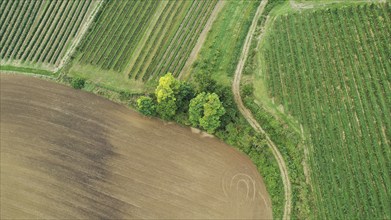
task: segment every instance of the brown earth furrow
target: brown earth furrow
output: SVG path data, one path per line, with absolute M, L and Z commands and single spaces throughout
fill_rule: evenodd
M 98 219 L 103 218 L 128 219 L 132 218 L 167 219 L 266 219 L 272 218 L 270 198 L 257 169 L 245 155 L 214 138 L 206 137 L 199 133 L 193 133 L 191 129 L 153 119 L 148 119 L 122 106 L 91 94 L 48 81 L 36 78 L 18 75 L 10 75 L 1 73 L 0 111 L 1 189 L 1 218 L 47 218 Z

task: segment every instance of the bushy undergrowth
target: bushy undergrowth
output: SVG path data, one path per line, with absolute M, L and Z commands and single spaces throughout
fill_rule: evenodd
M 75 77 L 71 79 L 70 83 L 72 87 L 76 89 L 80 89 L 84 88 L 85 84 L 85 79 L 79 77 Z
M 310 188 L 306 180 L 303 167 L 304 155 L 303 144 L 300 134 L 291 129 L 286 123 L 278 119 L 277 119 L 261 106 L 254 102 L 254 97 L 251 93 L 243 97 L 245 106 L 250 109 L 258 123 L 262 125 L 262 127 L 267 133 L 271 139 L 278 147 L 288 167 L 290 180 L 292 187 L 292 218 L 297 219 L 308 218 L 310 212 L 309 207 L 311 199 L 310 194 Z

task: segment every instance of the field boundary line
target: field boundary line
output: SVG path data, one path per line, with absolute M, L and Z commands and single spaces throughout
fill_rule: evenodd
M 178 76 L 179 79 L 182 79 L 184 74 L 189 70 L 191 66 L 197 58 L 200 51 L 206 39 L 207 35 L 211 29 L 214 21 L 215 21 L 219 13 L 223 7 L 226 1 L 224 0 L 219 0 L 215 6 L 209 18 L 204 27 L 204 28 L 199 36 L 197 41 L 190 54 L 183 68 Z
M 76 48 L 87 32 L 92 22 L 95 18 L 96 15 L 100 9 L 103 3 L 103 0 L 99 0 L 99 1 L 93 10 L 90 15 L 83 24 L 81 28 L 79 30 L 77 35 L 73 40 L 70 47 L 61 60 L 58 66 L 54 70 L 54 72 L 56 72 L 60 69 L 61 69 L 63 65 L 67 63 L 70 57 L 74 52 Z
M 289 0 L 290 7 L 293 9 L 298 10 L 312 9 L 316 7 L 325 7 L 332 4 L 347 3 L 384 3 L 388 0 L 337 0 L 326 2 L 317 2 L 313 1 L 303 2 L 296 2 L 296 0 Z
M 259 124 L 254 117 L 249 109 L 245 107 L 240 94 L 240 81 L 246 59 L 247 59 L 254 31 L 255 31 L 257 26 L 257 22 L 265 7 L 268 1 L 267 0 L 263 0 L 260 4 L 253 19 L 252 23 L 246 37 L 237 67 L 235 72 L 234 79 L 232 86 L 232 90 L 234 95 L 234 98 L 239 110 L 241 113 L 253 128 L 255 130 L 260 133 L 264 135 L 271 150 L 278 164 L 281 173 L 281 177 L 283 181 L 285 196 L 285 203 L 284 208 L 283 219 L 290 219 L 291 211 L 291 203 L 292 197 L 291 188 L 291 184 L 288 173 L 288 169 L 284 160 L 280 152 L 277 147 L 265 131 Z M 260 40 L 263 34 L 262 32 L 258 40 Z

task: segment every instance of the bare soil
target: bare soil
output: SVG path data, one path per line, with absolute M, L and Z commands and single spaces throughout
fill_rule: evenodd
M 203 137 L 201 133 L 192 133 L 191 129 L 153 119 L 148 119 L 122 106 L 97 96 L 48 81 L 26 76 L 0 74 L 1 84 L 1 121 L 1 218 L 37 218 L 42 219 L 55 218 L 78 219 L 82 218 L 95 219 L 121 219 L 138 218 L 183 219 L 187 218 L 240 219 L 250 218 L 265 219 L 272 218 L 270 197 L 256 168 L 246 156 L 216 139 L 209 137 Z

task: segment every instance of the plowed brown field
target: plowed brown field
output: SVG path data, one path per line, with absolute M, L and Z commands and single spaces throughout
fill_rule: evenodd
M 199 218 L 236 218 L 272 218 L 270 200 L 262 180 L 256 168 L 246 156 L 216 139 L 192 133 L 190 129 L 152 119 L 147 119 L 124 107 L 94 95 L 51 82 L 26 76 L 0 74 L 1 86 L 1 218 L 65 218 L 69 219 L 82 218 L 108 218 L 113 219 L 136 218 Z

